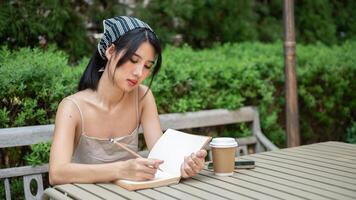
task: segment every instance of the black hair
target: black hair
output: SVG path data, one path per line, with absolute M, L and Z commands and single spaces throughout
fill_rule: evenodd
M 136 29 L 129 31 L 114 42 L 115 48 L 117 53 L 123 51 L 124 51 L 124 55 L 120 58 L 116 66 L 119 67 L 130 59 L 134 54 L 140 45 L 144 42 L 149 42 L 153 47 L 157 56 L 153 69 L 150 82 L 148 87 L 150 87 L 154 78 L 157 74 L 161 66 L 162 60 L 162 52 L 160 43 L 158 38 L 153 32 L 146 28 L 136 28 Z M 87 89 L 91 89 L 96 91 L 98 86 L 99 81 L 103 73 L 98 70 L 106 66 L 108 60 L 101 57 L 99 52 L 97 48 L 94 54 L 90 60 L 81 78 L 78 86 L 78 90 L 81 91 Z

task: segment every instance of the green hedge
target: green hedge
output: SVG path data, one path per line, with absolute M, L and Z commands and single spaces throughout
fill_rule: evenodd
M 188 46 L 177 48 L 168 46 L 164 52 L 163 66 L 152 86 L 160 113 L 181 112 L 217 108 L 224 108 L 233 109 L 248 105 L 257 105 L 260 112 L 263 131 L 272 141 L 280 147 L 285 147 L 285 114 L 283 49 L 281 41 L 273 44 L 249 43 L 242 43 L 219 45 L 212 48 L 197 51 Z M 356 85 L 354 81 L 356 77 L 356 42 L 347 42 L 340 46 L 327 47 L 321 44 L 310 46 L 297 45 L 297 64 L 300 123 L 300 129 L 303 144 L 327 140 L 343 140 L 347 142 L 356 143 L 356 124 L 355 119 L 356 113 Z M 75 92 L 78 81 L 89 59 L 83 59 L 76 67 L 68 66 L 68 55 L 51 47 L 47 51 L 25 48 L 13 52 L 4 47 L 0 51 L 0 128 L 7 127 L 53 123 L 57 106 L 63 97 Z M 23 149 L 9 150 L 10 165 L 18 165 L 24 162 L 33 165 L 48 161 L 49 144 L 39 144 L 31 147 L 31 153 L 26 155 L 23 160 L 19 160 L 23 154 Z M 241 136 L 247 130 L 246 126 L 238 127 L 240 132 L 229 132 L 229 136 Z M 20 182 L 15 182 L 17 188 L 14 194 L 21 194 Z M 0 198 L 4 198 L 3 185 L 0 185 Z M 1 168 L 5 163 L 0 163 Z
M 47 44 L 55 44 L 62 49 L 65 49 L 74 60 L 88 54 L 91 44 L 89 38 L 86 37 L 87 31 L 85 21 L 85 17 L 80 14 L 80 6 L 76 5 L 74 1 L 62 0 L 32 0 L 30 1 L 20 0 L 12 1 L 6 0 L 0 3 L 0 45 L 6 45 L 12 48 L 25 47 L 41 47 L 46 48 Z
M 184 41 L 195 48 L 203 48 L 210 47 L 217 42 L 225 43 L 230 42 L 253 41 L 274 42 L 283 38 L 283 1 L 279 0 L 191 0 L 179 0 L 171 1 L 161 0 L 149 1 L 148 6 L 141 1 L 136 1 L 135 6 L 128 6 L 117 1 L 85 1 L 53 0 L 19 0 L 13 1 L 7 0 L 0 3 L 0 45 L 7 45 L 12 49 L 29 46 L 34 47 L 46 46 L 40 38 L 44 37 L 48 44 L 55 44 L 61 49 L 66 51 L 72 60 L 77 61 L 84 55 L 90 56 L 90 49 L 97 44 L 93 37 L 88 38 L 88 33 L 102 32 L 102 20 L 113 16 L 124 15 L 129 9 L 131 14 L 145 21 L 152 26 L 164 43 L 172 44 L 174 36 L 181 35 Z M 356 39 L 356 21 L 354 15 L 356 7 L 356 0 L 298 0 L 295 4 L 295 16 L 296 36 L 299 42 L 308 44 L 320 41 L 328 45 L 339 44 L 347 40 Z
M 231 42 L 252 41 L 275 42 L 283 37 L 283 1 L 279 0 L 226 0 L 222 1 L 218 0 L 180 0 L 174 1 L 156 0 L 150 2 L 146 7 L 139 3 L 137 7 L 136 15 L 148 22 L 156 31 L 163 41 L 172 43 L 171 37 L 177 34 L 181 34 L 185 42 L 189 43 L 192 47 L 208 47 L 217 42 Z M 296 34 L 299 41 L 307 44 L 311 43 L 315 43 L 319 41 L 331 45 L 340 43 L 348 39 L 355 39 L 356 33 L 356 25 L 354 15 L 354 11 L 356 8 L 356 2 L 352 0 L 300 0 L 294 1 Z
M 68 62 L 68 56 L 64 53 L 51 48 L 46 52 L 39 49 L 35 49 L 23 48 L 18 51 L 12 52 L 3 47 L 0 52 L 0 127 L 7 127 L 53 123 L 53 121 L 58 103 L 63 97 L 75 91 L 78 77 L 80 77 L 82 70 L 78 67 L 69 67 Z
M 280 42 L 272 44 L 255 43 L 220 44 L 214 48 L 196 51 L 187 46 L 181 48 L 167 47 L 164 52 L 163 67 L 152 86 L 160 113 L 181 112 L 217 108 L 225 108 L 232 109 L 247 105 L 257 105 L 261 113 L 262 125 L 265 133 L 280 146 L 284 146 L 284 79 L 283 48 Z M 347 42 L 343 45 L 328 47 L 321 44 L 310 46 L 297 45 L 297 61 L 298 85 L 301 132 L 304 143 L 326 140 L 341 140 L 352 125 L 355 117 L 356 106 L 355 95 L 356 87 L 354 83 L 356 68 L 356 53 L 355 42 Z M 3 48 L 0 52 L 0 127 L 6 127 L 53 123 L 56 108 L 60 100 L 65 96 L 75 92 L 79 78 L 88 60 L 84 59 L 77 67 L 68 67 L 68 55 L 52 48 L 46 52 L 36 49 L 25 48 L 15 52 Z

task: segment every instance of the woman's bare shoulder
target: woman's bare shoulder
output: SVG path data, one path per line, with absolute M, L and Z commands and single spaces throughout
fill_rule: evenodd
M 149 87 L 148 87 L 144 85 L 140 85 L 139 89 L 140 105 L 142 108 L 156 106 L 156 104 L 154 96 L 152 92 Z
M 73 99 L 78 101 L 82 101 L 86 99 L 92 95 L 93 93 L 93 91 L 92 91 L 88 89 L 86 90 L 79 91 L 64 98 L 62 99 Z
M 139 89 L 139 95 L 140 99 L 144 100 L 146 97 L 147 96 L 152 97 L 153 95 L 150 88 L 148 86 L 144 85 L 141 84 L 138 89 Z
M 80 91 L 70 95 L 63 98 L 59 104 L 58 109 L 58 111 L 72 112 L 76 113 L 78 108 L 77 109 L 77 105 L 79 105 L 83 104 L 84 100 L 90 95 L 90 91 L 84 90 L 85 91 Z

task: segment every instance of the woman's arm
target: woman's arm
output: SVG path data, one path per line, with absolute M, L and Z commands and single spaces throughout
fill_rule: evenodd
M 141 99 L 147 90 L 147 92 L 146 97 L 145 95 L 141 102 L 142 109 L 141 118 L 141 123 L 143 127 L 144 131 L 144 135 L 145 139 L 148 149 L 152 149 L 152 148 L 157 141 L 162 135 L 162 129 L 161 129 L 159 117 L 154 97 L 150 89 L 146 86 L 141 85 L 143 86 L 140 86 L 140 97 Z
M 144 98 L 143 103 L 143 109 L 141 118 L 141 122 L 143 126 L 145 139 L 147 145 L 150 150 L 157 141 L 162 134 L 162 130 L 160 124 L 159 118 L 155 101 L 154 97 L 151 91 L 149 90 Z M 205 158 L 207 154 L 206 150 L 201 150 L 192 154 L 184 159 L 184 163 L 182 163 L 181 168 L 181 173 L 183 178 L 186 178 L 194 176 L 198 173 L 204 168 Z M 145 92 L 148 87 L 143 87 Z
M 80 126 L 80 116 L 79 112 L 73 103 L 67 100 L 63 100 L 60 104 L 57 112 L 53 142 L 51 147 L 49 167 L 49 180 L 51 185 L 59 184 L 72 183 L 74 182 L 81 183 L 107 182 L 118 179 L 144 180 L 153 178 L 158 166 L 159 161 L 151 159 L 145 159 L 139 158 L 126 161 L 120 161 L 107 164 L 81 164 L 71 163 L 72 156 L 75 144 L 75 134 Z

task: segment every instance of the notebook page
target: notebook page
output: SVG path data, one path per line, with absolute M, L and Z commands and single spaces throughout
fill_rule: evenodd
M 210 137 L 189 134 L 182 132 L 170 129 L 168 129 L 161 137 L 156 143 L 150 152 L 147 158 L 155 158 L 164 160 L 164 163 L 159 166 L 164 171 L 172 174 L 176 176 L 180 176 L 181 174 L 180 169 L 181 165 L 184 161 L 184 157 L 196 152 L 202 148 L 206 144 Z

